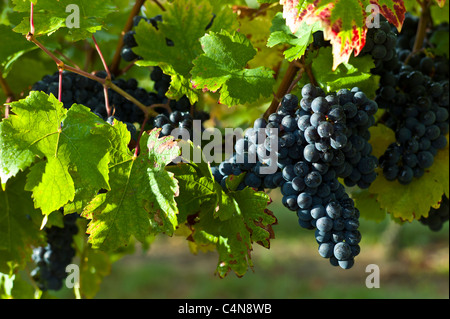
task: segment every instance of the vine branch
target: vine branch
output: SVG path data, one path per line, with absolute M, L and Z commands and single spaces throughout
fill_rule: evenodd
M 111 74 L 100 48 L 96 40 L 94 35 L 92 35 L 92 37 L 95 47 L 102 62 L 105 70 L 107 74 L 107 80 L 111 82 Z M 105 83 L 105 85 L 103 85 L 104 93 L 105 105 L 107 113 L 107 116 L 110 117 L 112 113 L 111 107 L 110 106 L 108 92 L 108 88 Z

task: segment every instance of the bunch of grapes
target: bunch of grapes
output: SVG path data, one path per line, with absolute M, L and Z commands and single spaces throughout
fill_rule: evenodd
M 398 66 L 398 58 L 396 49 L 397 41 L 397 36 L 388 21 L 383 16 L 379 15 L 378 16 L 380 20 L 379 27 L 370 28 L 367 33 L 365 45 L 361 52 L 362 55 L 369 54 L 373 57 L 375 63 L 375 67 L 371 72 L 375 74 L 382 74 L 387 71 L 394 69 Z
M 321 256 L 329 259 L 331 264 L 347 269 L 353 266 L 355 256 L 359 255 L 361 235 L 359 231 L 359 211 L 337 178 L 343 178 L 346 185 L 351 186 L 357 185 L 361 188 L 368 188 L 376 177 L 377 158 L 371 154 L 372 149 L 368 141 L 370 137 L 368 129 L 375 121 L 373 116 L 378 109 L 378 105 L 357 88 L 350 90 L 343 89 L 336 93 L 326 94 L 318 87 L 308 84 L 302 88 L 302 100 L 291 94 L 284 95 L 278 111 L 268 116 L 267 121 L 262 118 L 256 120 L 251 128 L 246 131 L 244 137 L 236 142 L 233 156 L 212 169 L 215 180 L 225 188 L 227 177 L 246 173 L 243 181 L 237 188 L 242 189 L 248 186 L 259 190 L 280 188 L 283 197 L 282 202 L 288 209 L 296 212 L 300 226 L 307 229 L 316 229 L 315 234 Z M 272 167 L 272 174 L 264 173 L 264 169 L 269 171 Z
M 94 114 L 111 124 L 115 118 L 125 123 L 134 138 L 136 134 L 136 128 L 132 123 L 142 123 L 145 117 L 143 111 L 137 106 L 112 89 L 108 89 L 108 97 L 110 105 L 112 109 L 112 115 L 108 117 L 105 103 L 104 90 L 102 84 L 78 74 L 65 71 L 63 71 L 62 82 L 62 90 L 61 101 L 68 110 L 74 103 L 86 105 Z M 145 105 L 150 105 L 161 102 L 157 94 L 152 92 L 147 92 L 144 88 L 138 87 L 138 81 L 132 78 L 127 80 L 121 79 L 116 79 L 113 77 L 112 82 Z M 46 75 L 32 86 L 31 91 L 41 91 L 48 94 L 52 94 L 56 97 L 58 96 L 59 78 L 58 71 L 52 75 Z M 103 78 L 107 76 L 105 71 L 100 71 L 95 73 L 96 76 Z
M 383 94 L 383 87 L 377 101 L 387 110 L 386 125 L 395 131 L 396 142 L 391 144 L 379 160 L 385 177 L 389 180 L 397 180 L 402 184 L 408 184 L 415 178 L 420 178 L 433 163 L 438 150 L 445 148 L 447 144 L 447 140 L 445 136 L 449 132 L 448 113 L 449 102 L 448 97 L 448 81 L 442 83 L 433 81 L 428 77 L 406 65 L 401 70 L 394 78 L 396 90 L 389 94 L 389 101 Z
M 72 246 L 73 242 L 73 236 L 79 232 L 76 223 L 79 214 L 74 213 L 63 216 L 63 228 L 53 226 L 45 229 L 48 244 L 44 247 L 38 247 L 33 250 L 32 258 L 37 267 L 32 270 L 31 275 L 36 282 L 40 290 L 60 290 L 63 285 L 63 280 L 67 277 L 66 268 L 72 261 L 75 254 L 75 250 Z
M 448 115 L 448 58 L 444 64 L 441 56 L 432 58 L 423 52 L 413 55 L 411 51 L 414 45 L 418 24 L 418 19 L 408 14 L 405 19 L 401 33 L 397 35 L 387 21 L 383 20 L 379 29 L 369 29 L 367 36 L 367 42 L 362 52 L 370 52 L 374 59 L 377 67 L 371 72 L 380 76 L 380 85 L 376 93 L 376 101 L 379 107 L 386 110 L 381 121 L 395 132 L 396 142 L 391 144 L 379 159 L 385 178 L 391 181 L 396 180 L 402 184 L 410 184 L 414 178 L 420 178 L 433 163 L 438 150 L 446 147 L 447 141 L 445 135 L 449 132 Z M 378 51 L 384 54 L 386 44 L 389 48 L 388 52 L 397 51 L 388 55 L 393 55 L 386 66 Z
M 112 115 L 108 117 L 105 105 L 104 90 L 102 84 L 78 74 L 65 71 L 63 71 L 62 82 L 62 93 L 61 100 L 65 108 L 70 108 L 74 103 L 86 105 L 95 114 L 112 125 L 115 119 L 127 125 L 132 137 L 136 139 L 137 131 L 134 123 L 142 124 L 145 117 L 144 112 L 137 106 L 112 89 L 108 89 L 108 97 L 110 105 L 112 109 Z M 138 86 L 137 80 L 132 78 L 125 80 L 121 78 L 116 79 L 112 76 L 112 82 L 146 106 L 158 104 L 162 107 L 155 107 L 156 111 L 168 118 L 171 114 L 163 105 L 167 103 L 174 114 L 175 120 L 182 112 L 184 117 L 190 116 L 191 123 L 194 119 L 198 119 L 203 122 L 209 119 L 208 113 L 196 109 L 190 102 L 188 98 L 184 96 L 177 101 L 168 99 L 165 95 L 170 85 L 170 76 L 164 74 L 159 67 L 154 67 L 150 75 L 151 79 L 155 82 L 154 88 L 156 92 L 149 92 Z M 32 86 L 31 91 L 41 91 L 58 97 L 59 79 L 59 73 L 57 71 L 52 75 L 46 75 Z M 186 126 L 187 120 L 180 126 L 177 120 L 171 125 L 175 128 L 188 128 L 190 132 L 194 129 L 192 125 Z M 162 128 L 161 122 L 154 119 L 150 121 L 155 127 Z M 99 71 L 94 74 L 102 78 L 106 78 L 106 71 Z

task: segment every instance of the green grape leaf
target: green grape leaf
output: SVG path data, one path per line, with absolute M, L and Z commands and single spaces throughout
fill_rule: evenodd
M 31 252 L 32 245 L 38 245 L 43 243 L 39 229 L 42 217 L 39 211 L 35 209 L 30 192 L 23 191 L 26 181 L 26 173 L 23 172 L 8 181 L 6 190 L 0 189 L 0 272 L 8 272 L 8 264 L 22 265 L 28 261 L 26 258 Z
M 374 195 L 381 208 L 392 214 L 394 218 L 398 218 L 404 221 L 412 221 L 428 214 L 430 207 L 434 206 L 440 201 L 443 194 L 449 195 L 449 150 L 447 142 L 447 146 L 444 150 L 439 150 L 435 158 L 432 166 L 426 170 L 424 175 L 418 179 L 414 179 L 409 185 L 403 185 L 396 181 L 389 181 L 385 179 L 380 168 L 377 169 L 378 177 L 370 187 L 369 192 Z M 379 125 L 380 128 L 371 129 L 371 138 L 370 143 L 380 149 L 374 149 L 373 153 L 376 157 L 383 153 L 379 145 L 389 145 L 389 142 L 395 142 L 395 137 L 392 132 L 387 138 L 386 129 Z
M 215 244 L 219 255 L 217 271 L 220 277 L 225 277 L 231 269 L 238 276 L 243 276 L 249 268 L 252 268 L 253 264 L 251 258 L 252 243 L 256 242 L 269 249 L 270 239 L 274 238 L 274 234 L 272 229 L 272 225 L 276 224 L 276 219 L 272 213 L 266 208 L 269 202 L 268 196 L 262 192 L 258 192 L 248 187 L 243 190 L 226 194 L 221 194 L 228 199 L 220 201 L 227 205 L 215 213 L 211 212 L 203 211 L 198 214 L 194 225 L 190 225 L 192 230 L 191 238 L 198 245 L 206 245 Z M 226 211 L 226 218 L 220 216 Z M 231 210 L 235 212 L 231 216 L 229 212 Z
M 376 80 L 376 76 L 372 75 L 371 69 L 375 67 L 373 60 L 369 55 L 361 57 L 351 57 L 348 62 L 341 63 L 333 72 L 332 67 L 332 52 L 330 47 L 319 49 L 319 54 L 312 59 L 312 71 L 315 78 L 319 85 L 327 92 L 334 92 L 344 88 L 351 88 L 357 86 L 363 90 L 368 96 L 375 96 L 375 92 L 377 88 L 374 82 Z
M 267 46 L 271 48 L 280 44 L 287 44 L 291 47 L 284 51 L 284 55 L 287 60 L 290 61 L 301 58 L 309 45 L 313 40 L 312 34 L 319 29 L 319 23 L 310 24 L 302 23 L 297 32 L 297 35 L 292 34 L 291 30 L 287 27 L 285 19 L 284 20 L 283 15 L 280 11 L 274 18 L 272 22 L 271 33 L 269 38 L 267 41 Z
M 89 240 L 93 248 L 98 248 L 104 250 L 114 250 L 128 244 L 131 236 L 144 243 L 148 235 L 164 232 L 171 236 L 177 225 L 177 217 L 178 209 L 174 198 L 178 195 L 178 183 L 173 177 L 173 173 L 166 171 L 165 166 L 178 156 L 179 150 L 178 146 L 173 142 L 171 137 L 158 139 L 159 130 L 154 130 L 149 133 L 143 133 L 140 145 L 141 153 L 137 157 L 130 153 L 118 152 L 121 156 L 116 156 L 110 167 L 110 179 L 111 189 L 105 193 L 97 195 L 84 209 L 82 215 L 91 220 L 86 233 L 90 234 Z M 124 124 L 115 123 L 113 127 L 119 124 L 121 130 L 127 129 Z
M 393 130 L 381 123 L 377 123 L 376 125 L 369 128 L 369 130 L 371 137 L 369 141 L 372 146 L 372 155 L 378 158 L 384 154 L 389 145 L 396 141 L 395 133 Z
M 449 21 L 450 16 L 449 11 L 450 6 L 448 1 L 446 1 L 444 5 L 442 7 L 436 6 L 431 6 L 430 9 L 431 18 L 433 22 L 433 25 L 437 26 L 438 25 L 442 23 L 448 23 Z M 419 9 L 417 11 L 418 13 L 416 14 L 417 16 L 420 11 L 420 5 L 418 5 Z
M 266 97 L 272 94 L 275 81 L 273 76 L 274 72 L 264 67 L 250 69 L 246 68 L 247 63 L 255 56 L 256 52 L 251 43 L 244 35 L 236 32 L 230 33 L 225 30 L 219 33 L 211 32 L 200 39 L 204 53 L 194 60 L 194 67 L 191 72 L 193 86 L 202 90 L 215 92 L 220 89 L 220 96 L 219 103 L 231 106 L 255 101 L 261 96 Z
M 83 255 L 85 262 L 81 263 L 80 272 L 80 294 L 85 298 L 91 299 L 95 297 L 99 290 L 102 282 L 103 278 L 111 273 L 111 261 L 109 255 L 105 252 L 99 250 L 88 248 L 84 248 L 86 249 Z
M 275 216 L 266 208 L 271 199 L 263 192 L 258 192 L 248 187 L 239 191 L 234 191 L 245 175 L 229 177 L 226 184 L 229 191 L 224 191 L 220 185 L 215 181 L 210 168 L 205 170 L 206 163 L 202 160 L 197 163 L 192 161 L 186 161 L 190 157 L 183 153 L 184 161 L 168 168 L 179 182 L 180 194 L 176 199 L 180 212 L 178 216 L 183 235 L 187 236 L 191 248 L 194 252 L 208 248 L 215 247 L 219 255 L 217 270 L 219 276 L 225 277 L 230 270 L 235 272 L 239 276 L 243 276 L 249 268 L 253 266 L 251 259 L 252 242 L 255 242 L 267 248 L 270 248 L 270 239 L 274 238 L 273 226 L 278 222 Z
M 67 28 L 72 41 L 77 41 L 86 39 L 96 32 L 102 29 L 105 25 L 105 18 L 117 9 L 113 4 L 113 0 L 80 0 L 75 3 L 71 0 L 59 0 L 57 1 L 49 0 L 32 1 L 35 3 L 33 16 L 35 28 L 35 35 L 38 36 L 51 34 L 62 28 Z M 30 30 L 30 20 L 29 16 L 31 4 L 29 0 L 13 0 L 15 11 L 28 14 L 23 19 L 21 23 L 14 28 L 14 31 L 26 35 Z
M 65 110 L 62 103 L 57 100 L 53 95 L 49 96 L 45 93 L 33 91 L 26 99 L 11 103 L 12 111 L 16 114 L 3 121 L 0 127 L 1 136 L 0 141 L 3 146 L 0 152 L 0 169 L 3 188 L 10 177 L 30 166 L 37 157 L 45 160 L 31 167 L 27 182 L 26 189 L 32 191 L 36 208 L 41 208 L 43 214 L 48 215 L 75 198 L 75 187 L 89 187 L 99 190 L 103 188 L 108 189 L 108 168 L 110 143 L 106 137 L 106 132 L 109 128 L 108 124 L 95 115 L 87 108 L 81 105 L 74 104 L 69 110 Z M 74 185 L 74 179 L 77 175 L 81 185 Z
M 324 39 L 331 42 L 333 49 L 333 58 L 332 69 L 335 70 L 340 64 L 348 61 L 353 51 L 355 56 L 359 54 L 364 46 L 368 27 L 366 21 L 371 13 L 369 5 L 376 6 L 381 14 L 400 31 L 403 22 L 406 9 L 402 0 L 397 1 L 379 0 L 341 0 L 337 1 L 325 0 L 281 0 L 280 2 L 283 6 L 283 15 L 292 33 L 295 34 L 304 21 L 309 25 L 319 22 L 321 28 L 324 32 Z
M 433 50 L 434 53 L 438 55 L 442 55 L 447 57 L 448 59 L 449 57 L 449 32 L 445 30 L 439 30 L 435 31 L 430 39 L 430 42 L 435 46 Z
M 9 45 L 2 45 L 0 48 L 0 72 L 5 79 L 13 64 L 24 54 L 32 50 L 37 49 L 37 46 L 29 42 L 22 36 L 18 34 L 13 32 L 11 28 L 5 25 L 0 24 L 0 39 Z
M 355 190 L 353 189 L 348 191 L 349 194 L 354 201 L 355 202 L 355 206 L 360 212 L 361 217 L 367 220 L 376 221 L 374 222 L 379 222 L 383 221 L 386 217 L 387 212 L 386 209 L 381 209 L 380 205 L 376 199 L 378 197 L 374 194 L 371 194 L 367 189 L 363 190 L 359 189 Z
M 286 45 L 279 45 L 274 48 L 270 48 L 267 46 L 268 38 L 270 37 L 271 33 L 272 22 L 278 13 L 278 6 L 272 6 L 274 7 L 264 9 L 264 14 L 258 15 L 259 14 L 249 15 L 242 14 L 238 16 L 240 24 L 239 31 L 240 33 L 245 34 L 257 51 L 256 56 L 248 62 L 248 67 L 251 68 L 262 66 L 275 70 L 283 62 L 284 58 L 282 52 L 286 49 Z
M 164 73 L 172 77 L 170 86 L 167 95 L 169 98 L 177 100 L 185 95 L 189 98 L 192 104 L 198 100 L 198 92 L 192 88 L 190 81 L 190 72 L 193 66 L 192 62 L 202 51 L 199 40 L 206 32 L 206 28 L 210 23 L 213 16 L 214 8 L 208 1 L 203 0 L 199 1 L 193 0 L 180 0 L 167 5 L 167 11 L 164 12 L 162 22 L 158 22 L 158 28 L 153 27 L 152 24 L 141 21 L 135 29 L 136 32 L 135 37 L 138 46 L 132 49 L 136 54 L 142 57 L 142 60 L 137 61 L 137 64 L 143 66 L 160 66 Z M 219 27 L 226 28 L 235 28 L 235 19 L 229 15 L 229 10 L 223 10 L 216 13 L 212 29 L 217 28 L 218 23 L 224 23 Z M 168 38 L 173 45 L 167 46 Z

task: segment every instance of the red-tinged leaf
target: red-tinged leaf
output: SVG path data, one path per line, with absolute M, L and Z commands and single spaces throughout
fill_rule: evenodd
M 384 16 L 388 21 L 390 23 L 396 27 L 399 32 L 400 32 L 405 17 L 406 9 L 403 0 L 371 0 L 370 3 L 376 5 L 380 8 L 380 14 Z M 441 1 L 443 0 L 436 0 Z
M 319 23 L 324 33 L 325 40 L 329 40 L 333 47 L 333 70 L 335 70 L 339 64 L 348 62 L 352 52 L 356 56 L 360 53 L 365 44 L 368 27 L 366 23 L 369 14 L 373 14 L 369 5 L 376 5 L 379 9 L 379 13 L 386 17 L 388 21 L 400 30 L 403 22 L 406 9 L 402 0 L 386 1 L 388 0 L 340 0 L 336 1 L 324 0 L 307 0 L 303 1 L 295 0 L 279 0 L 283 7 L 283 16 L 286 20 L 286 23 L 295 35 L 303 21 L 308 24 Z M 300 33 L 296 36 L 302 36 Z

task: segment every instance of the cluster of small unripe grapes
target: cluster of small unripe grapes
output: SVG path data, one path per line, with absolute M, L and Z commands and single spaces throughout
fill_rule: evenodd
M 32 259 L 37 266 L 31 271 L 31 275 L 37 284 L 40 290 L 44 291 L 49 290 L 59 290 L 62 288 L 64 279 L 67 277 L 66 268 L 72 261 L 76 251 L 73 247 L 73 236 L 78 233 L 78 226 L 75 224 L 79 214 L 74 213 L 63 216 L 63 228 L 52 226 L 45 229 L 47 240 L 47 245 L 35 248 L 32 255 Z

